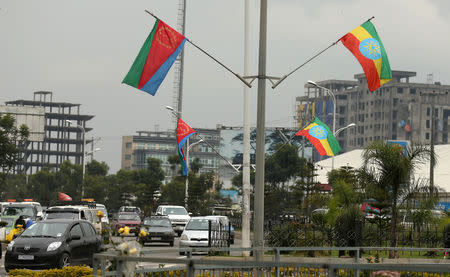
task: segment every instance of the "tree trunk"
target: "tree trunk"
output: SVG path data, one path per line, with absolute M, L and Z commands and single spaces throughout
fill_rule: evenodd
M 396 191 L 395 189 L 393 196 L 394 196 L 392 209 L 391 228 L 390 243 L 390 247 L 397 247 L 397 235 L 396 231 L 397 227 L 397 196 Z M 398 258 L 398 252 L 396 251 L 390 250 L 389 253 L 389 258 L 391 259 Z

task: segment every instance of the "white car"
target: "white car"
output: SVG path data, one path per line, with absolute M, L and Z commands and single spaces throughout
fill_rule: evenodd
M 180 236 L 184 229 L 187 223 L 190 219 L 190 216 L 184 207 L 180 206 L 166 205 L 159 205 L 156 211 L 156 215 L 164 216 L 168 216 L 172 224 L 173 230 Z
M 180 237 L 179 246 L 180 248 L 184 248 L 193 247 L 193 248 L 208 247 L 209 245 L 209 223 L 211 220 L 211 230 L 219 230 L 219 222 L 217 218 L 214 218 L 203 216 L 199 217 L 192 217 L 189 221 Z M 184 251 L 180 251 L 180 255 L 184 255 Z

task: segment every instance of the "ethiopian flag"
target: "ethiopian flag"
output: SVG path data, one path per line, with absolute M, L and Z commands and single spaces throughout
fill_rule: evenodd
M 192 129 L 189 125 L 179 118 L 177 124 L 177 128 L 176 132 L 179 158 L 182 166 L 182 176 L 186 176 L 188 172 L 188 165 L 182 147 L 186 142 L 189 137 L 195 133 L 196 133 L 196 131 Z M 186 150 L 189 151 L 189 149 Z
M 159 19 L 157 19 L 153 28 L 146 40 L 127 75 L 122 82 L 131 86 L 137 88 L 150 94 L 154 95 L 164 79 L 172 65 L 181 51 L 185 43 L 186 38 Z
M 337 140 L 328 127 L 328 126 L 323 123 L 316 117 L 315 117 L 314 121 L 305 128 L 296 133 L 295 136 L 305 136 L 313 145 L 321 156 L 333 156 L 340 152 L 341 148 Z
M 340 39 L 343 44 L 354 55 L 361 65 L 366 76 L 368 86 L 370 91 L 374 91 L 382 85 L 390 81 L 392 77 L 391 69 L 385 49 L 373 25 L 370 21 L 366 21 L 366 22 L 345 35 Z

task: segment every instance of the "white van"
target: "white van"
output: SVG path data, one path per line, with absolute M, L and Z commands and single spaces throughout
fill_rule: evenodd
M 71 206 L 69 205 L 67 206 L 54 206 L 47 208 L 44 216 L 44 220 L 47 219 L 56 219 L 60 218 L 73 219 L 83 219 L 88 221 L 92 223 L 96 229 L 99 234 L 101 234 L 101 221 L 97 214 L 100 209 L 79 205 L 75 205 Z
M 105 206 L 106 205 L 100 204 L 96 204 L 96 208 L 101 211 L 102 211 L 104 215 L 101 219 L 101 222 L 108 224 L 109 224 L 109 219 L 107 210 Z
M 184 229 L 190 218 L 190 216 L 186 210 L 183 206 L 163 205 L 158 206 L 158 207 L 156 211 L 156 215 L 161 215 L 168 216 L 172 224 L 173 230 L 180 236 Z

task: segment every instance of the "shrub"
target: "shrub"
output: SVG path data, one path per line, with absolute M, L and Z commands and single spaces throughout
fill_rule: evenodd
M 51 269 L 39 271 L 35 271 L 23 269 L 15 269 L 9 271 L 9 276 L 24 277 L 89 277 L 93 276 L 93 269 L 86 266 L 70 266 L 62 269 Z

